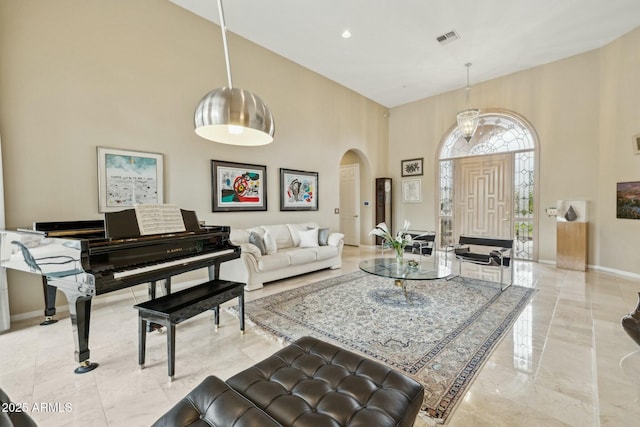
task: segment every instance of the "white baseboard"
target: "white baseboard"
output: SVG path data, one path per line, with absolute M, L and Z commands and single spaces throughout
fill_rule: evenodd
M 594 265 L 588 265 L 588 268 L 596 271 L 600 271 L 623 277 L 635 279 L 640 279 L 640 274 L 628 272 L 626 271 L 605 267 Z
M 596 265 L 589 264 L 587 267 L 590 270 L 603 272 L 614 275 L 629 278 L 636 279 L 640 279 L 640 274 L 625 271 Z M 556 260 L 539 260 L 538 263 L 543 264 L 556 266 Z

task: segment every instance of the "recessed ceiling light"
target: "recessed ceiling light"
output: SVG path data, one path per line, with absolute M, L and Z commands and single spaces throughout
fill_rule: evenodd
M 346 39 L 351 38 L 352 34 L 351 33 L 347 28 L 346 30 L 344 30 L 342 34 L 341 33 L 342 38 Z

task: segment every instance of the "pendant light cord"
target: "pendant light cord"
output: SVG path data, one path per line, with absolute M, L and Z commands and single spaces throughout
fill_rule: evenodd
M 220 25 L 222 34 L 223 45 L 225 57 L 226 65 L 228 80 L 228 85 L 229 89 L 233 88 L 232 82 L 232 78 L 230 64 L 228 47 L 226 33 L 226 26 L 225 22 L 223 9 L 222 0 L 217 0 L 218 5 Z
M 473 64 L 469 63 L 466 63 L 465 65 L 467 69 L 467 84 L 465 89 L 466 95 L 467 108 L 470 108 L 469 94 L 470 90 L 469 79 L 470 66 Z M 220 1 L 222 0 L 218 0 Z

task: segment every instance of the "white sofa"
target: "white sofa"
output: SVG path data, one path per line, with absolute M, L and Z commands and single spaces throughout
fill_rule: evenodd
M 264 225 L 244 230 L 231 228 L 230 239 L 232 243 L 241 247 L 241 258 L 222 263 L 220 269 L 220 278 L 245 283 L 248 291 L 262 288 L 264 283 L 327 268 L 336 269 L 342 266 L 343 234 L 334 232 L 330 233 L 328 228 L 319 227 L 316 223 L 309 222 L 301 224 Z

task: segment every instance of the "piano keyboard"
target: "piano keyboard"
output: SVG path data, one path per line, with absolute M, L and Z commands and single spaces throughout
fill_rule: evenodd
M 185 264 L 196 261 L 216 258 L 227 254 L 234 253 L 233 248 L 224 250 L 186 258 L 155 264 L 152 265 L 119 272 L 114 272 L 113 279 L 119 279 L 157 270 Z

